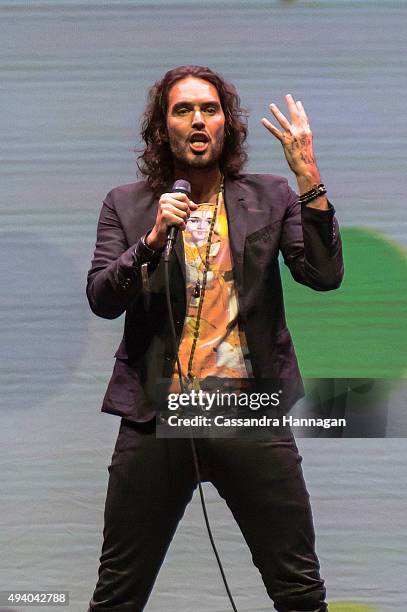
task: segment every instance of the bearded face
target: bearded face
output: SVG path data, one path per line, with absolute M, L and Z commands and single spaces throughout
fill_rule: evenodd
M 216 87 L 203 79 L 192 77 L 187 77 L 176 82 L 169 91 L 169 100 L 167 118 L 167 129 L 170 147 L 174 157 L 174 161 L 176 166 L 207 169 L 218 165 L 223 150 L 225 119 L 218 93 Z

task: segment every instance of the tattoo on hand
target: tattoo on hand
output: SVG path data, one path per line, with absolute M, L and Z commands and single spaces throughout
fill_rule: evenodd
M 306 155 L 303 153 L 301 153 L 300 156 L 302 161 L 306 163 L 308 165 L 316 163 L 314 157 L 310 155 Z

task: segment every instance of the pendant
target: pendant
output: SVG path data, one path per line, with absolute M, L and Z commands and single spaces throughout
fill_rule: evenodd
M 185 392 L 189 392 L 194 391 L 198 392 L 200 390 L 200 386 L 199 379 L 198 379 L 192 374 L 188 375 L 190 376 L 184 377 L 184 384 Z
M 199 379 L 198 379 L 194 377 L 192 381 L 192 390 L 197 391 L 201 390 L 200 389 Z
M 201 294 L 201 285 L 199 279 L 198 279 L 194 288 L 192 295 L 193 298 L 199 298 Z

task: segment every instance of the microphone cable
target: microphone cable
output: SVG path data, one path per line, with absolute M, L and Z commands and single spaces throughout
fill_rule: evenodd
M 221 560 L 218 552 L 216 546 L 209 522 L 202 485 L 197 452 L 195 443 L 190 425 L 189 431 L 191 447 L 197 480 L 198 487 L 202 509 L 207 530 L 213 551 L 217 561 L 218 565 L 226 591 L 233 610 L 233 612 L 238 612 L 231 592 L 229 587 Z M 186 392 L 184 384 L 178 351 L 178 346 L 170 296 L 169 271 L 169 257 L 164 259 L 165 283 L 165 289 L 168 313 L 170 322 L 173 350 L 176 357 L 176 364 L 182 393 Z

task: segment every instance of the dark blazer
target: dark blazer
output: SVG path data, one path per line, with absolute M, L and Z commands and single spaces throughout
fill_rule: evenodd
M 239 327 L 245 332 L 254 379 L 279 379 L 289 381 L 292 389 L 292 403 L 302 395 L 303 389 L 293 345 L 286 324 L 278 258 L 280 250 L 295 280 L 318 291 L 332 290 L 340 285 L 343 274 L 341 242 L 333 207 L 325 212 L 306 207 L 301 210 L 298 199 L 284 178 L 272 175 L 243 174 L 236 178 L 225 178 L 225 199 L 229 228 L 229 236 L 234 268 L 234 278 L 239 300 Z M 122 416 L 135 421 L 147 421 L 155 415 L 157 379 L 171 377 L 175 357 L 173 352 L 166 306 L 163 265 L 158 254 L 150 260 L 143 250 L 140 238 L 154 225 L 158 203 L 147 183 L 141 181 L 113 189 L 106 197 L 99 218 L 95 251 L 88 277 L 87 295 L 91 309 L 97 316 L 112 319 L 126 312 L 123 338 L 115 356 L 116 362 L 104 399 L 102 411 Z M 185 268 L 182 237 L 180 233 L 170 265 L 170 286 L 177 336 L 181 336 L 186 311 Z M 148 262 L 148 283 L 142 281 L 141 264 Z

